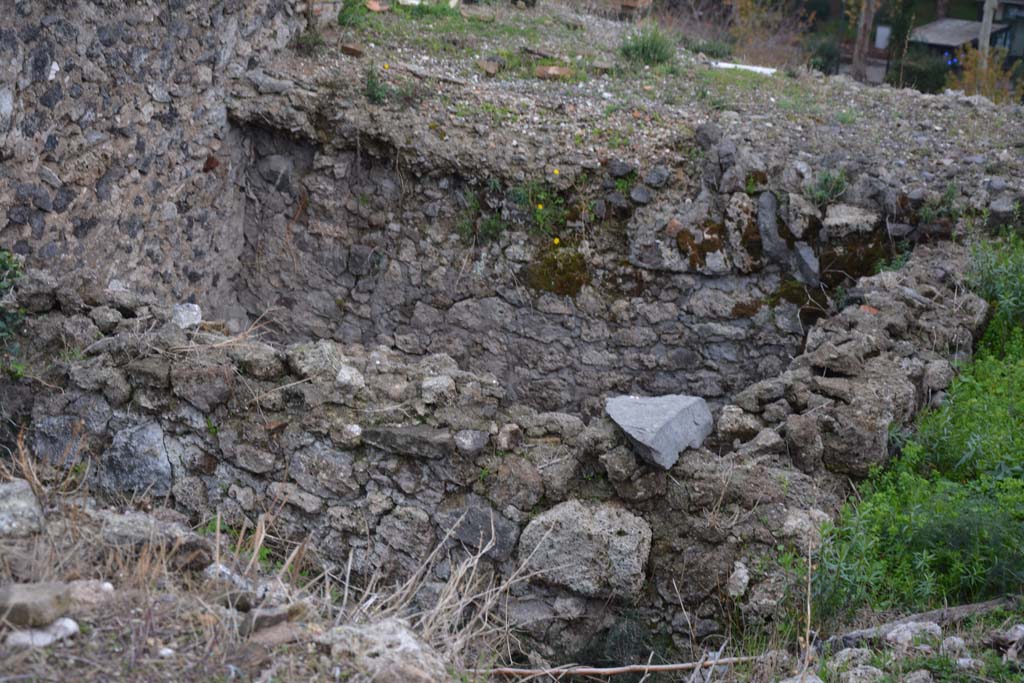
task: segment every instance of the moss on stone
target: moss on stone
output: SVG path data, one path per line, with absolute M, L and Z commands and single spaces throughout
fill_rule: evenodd
M 590 284 L 592 278 L 586 258 L 578 251 L 571 247 L 554 247 L 546 250 L 532 263 L 525 267 L 523 275 L 527 285 L 533 289 L 552 292 L 564 296 L 575 297 L 584 285 Z
M 676 236 L 677 246 L 682 253 L 688 257 L 691 269 L 696 270 L 706 265 L 707 254 L 723 249 L 725 242 L 725 226 L 721 223 L 709 220 L 700 225 L 701 233 L 699 239 L 685 229 L 680 231 Z
M 764 304 L 764 302 L 759 300 L 752 300 L 745 302 L 737 302 L 733 307 L 731 313 L 734 318 L 745 318 L 754 317 Z

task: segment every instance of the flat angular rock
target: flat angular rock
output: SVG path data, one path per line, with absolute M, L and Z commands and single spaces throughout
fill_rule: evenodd
M 667 470 L 675 464 L 681 451 L 688 448 L 699 448 L 712 431 L 714 424 L 712 414 L 703 398 L 683 395 L 665 395 L 656 397 L 620 396 L 609 398 L 606 404 L 606 412 L 623 430 L 633 443 L 639 455 L 646 460 Z
M 482 451 L 488 444 L 490 440 L 490 434 L 484 431 L 472 430 L 461 430 L 454 435 L 454 443 L 459 452 L 468 455 L 476 455 Z
M 457 498 L 448 503 L 445 508 L 437 513 L 436 520 L 444 531 L 451 530 L 457 539 L 468 546 L 481 549 L 490 546 L 487 555 L 499 561 L 503 561 L 511 557 L 519 532 L 519 527 L 496 511 L 482 498 L 474 494 L 468 494 L 464 497 Z
M 0 622 L 6 622 L 18 627 L 38 627 L 50 624 L 64 615 L 70 605 L 69 585 L 61 582 L 43 582 L 45 583 L 10 584 L 0 589 Z
M 881 217 L 876 213 L 863 208 L 844 204 L 835 204 L 828 206 L 823 224 L 823 231 L 822 240 L 830 243 L 841 242 L 853 237 L 870 233 L 880 224 Z
M 140 551 L 148 546 L 167 554 L 171 566 L 177 570 L 201 570 L 211 564 L 215 551 L 209 540 L 175 522 L 164 521 L 143 512 L 131 511 L 121 513 L 110 510 L 95 510 L 87 513 L 99 525 L 102 544 L 112 547 Z
M 454 439 L 447 430 L 438 429 L 425 425 L 409 425 L 407 426 L 379 427 L 365 429 L 362 440 L 368 444 L 396 454 L 433 459 L 445 458 L 454 452 Z
M 9 537 L 24 537 L 38 532 L 42 529 L 43 517 L 40 505 L 27 481 L 19 479 L 0 484 L 0 538 Z
M 365 50 L 362 46 L 356 43 L 343 43 L 341 46 L 341 51 L 344 55 L 360 58 L 364 56 Z

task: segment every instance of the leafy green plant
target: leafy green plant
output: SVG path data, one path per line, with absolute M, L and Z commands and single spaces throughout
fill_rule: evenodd
M 500 215 L 492 214 L 481 219 L 477 227 L 477 234 L 485 242 L 497 241 L 506 231 L 508 227 L 507 222 L 502 219 Z
M 897 271 L 903 268 L 909 260 L 912 254 L 909 244 L 902 242 L 896 245 L 896 253 L 890 258 L 886 259 L 882 259 L 875 264 L 874 271 L 877 275 L 877 273 Z
M 617 191 L 624 196 L 629 196 L 629 195 L 636 183 L 636 173 L 630 173 L 629 175 L 615 180 L 615 186 Z
M 839 41 L 836 36 L 825 34 L 815 34 L 806 42 L 805 49 L 809 58 L 810 67 L 828 75 L 838 73 L 841 60 Z
M 934 223 L 941 219 L 947 219 L 955 221 L 961 213 L 956 201 L 958 194 L 958 187 L 951 182 L 938 198 L 929 199 L 918 212 L 918 216 L 921 222 L 927 224 Z
M 1024 391 L 1024 309 L 1020 297 L 1024 289 L 1024 244 L 1019 237 L 976 247 L 970 274 L 970 283 L 997 308 L 996 320 L 986 332 L 974 362 L 964 367 L 949 389 L 944 404 L 918 418 L 916 434 L 899 439 L 902 453 L 890 470 L 873 474 L 862 490 L 862 502 L 845 506 L 836 525 L 826 528 L 815 577 L 815 604 L 823 616 L 847 613 L 865 605 L 883 609 L 909 609 L 976 600 L 1024 588 Z
M 497 241 L 506 231 L 509 224 L 498 214 L 484 214 L 482 205 L 476 192 L 467 192 L 465 196 L 466 205 L 457 222 L 456 228 L 460 236 L 465 243 Z
M 855 123 L 857 119 L 857 112 L 850 110 L 842 110 L 836 114 L 836 121 L 842 125 L 851 125 Z
M 23 271 L 21 263 L 17 256 L 6 250 L 0 249 L 0 366 L 12 379 L 18 379 L 25 375 L 25 365 L 15 359 L 19 350 L 17 344 L 12 341 L 23 321 L 24 315 L 22 310 L 4 305 L 5 299 L 9 298 L 17 280 L 21 277 Z
M 844 169 L 837 171 L 826 171 L 818 175 L 808 190 L 807 198 L 821 210 L 838 200 L 845 194 L 847 187 L 847 180 Z
M 512 198 L 524 211 L 528 212 L 533 220 L 533 231 L 544 236 L 553 237 L 557 236 L 568 220 L 568 213 L 565 207 L 565 201 L 556 191 L 549 189 L 537 182 L 532 182 L 516 188 L 512 192 Z
M 631 62 L 651 66 L 667 63 L 674 60 L 676 51 L 675 42 L 658 28 L 652 25 L 642 29 L 625 37 L 620 47 L 620 52 L 624 58 Z
M 451 19 L 455 18 L 462 19 L 459 9 L 451 8 L 447 2 L 421 2 L 420 4 L 414 5 L 403 5 L 399 4 L 395 5 L 395 10 L 399 13 L 414 19 Z
M 339 25 L 343 27 L 352 28 L 359 28 L 366 24 L 370 14 L 364 3 L 358 0 L 344 0 L 343 4 L 339 12 L 337 19 Z
M 992 325 L 1000 326 L 999 335 L 1005 338 L 1010 328 L 1024 325 L 1024 255 L 1024 238 L 1011 232 L 1000 242 L 986 242 L 976 245 L 973 249 L 971 266 L 968 272 L 968 283 L 973 290 L 994 305 L 996 310 Z
M 390 94 L 390 89 L 385 80 L 380 75 L 376 67 L 372 64 L 366 69 L 364 93 L 367 99 L 370 103 L 380 105 L 386 102 Z

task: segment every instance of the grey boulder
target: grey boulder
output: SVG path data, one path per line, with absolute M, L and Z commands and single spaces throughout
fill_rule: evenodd
M 9 482 L 0 484 L 0 538 L 29 536 L 42 530 L 43 514 L 39 503 L 28 482 L 20 478 Z
M 160 424 L 155 421 L 121 430 L 115 436 L 111 446 L 103 455 L 99 472 L 100 487 L 107 492 L 144 493 L 156 497 L 164 496 L 170 491 L 172 480 L 171 462 Z
M 638 454 L 646 460 L 667 470 L 675 464 L 681 451 L 688 448 L 699 448 L 713 429 L 714 421 L 706 402 L 700 397 L 681 395 L 664 395 L 656 397 L 620 396 L 609 398 L 606 404 L 606 412 L 623 430 L 633 443 Z
M 645 581 L 645 570 L 651 548 L 652 530 L 646 521 L 624 509 L 608 504 L 594 504 L 572 500 L 560 504 L 535 517 L 522 532 L 519 545 L 520 560 L 543 581 L 566 588 L 586 597 L 634 599 L 640 595 Z

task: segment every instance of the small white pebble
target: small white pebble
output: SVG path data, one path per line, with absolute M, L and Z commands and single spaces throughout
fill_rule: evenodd
M 158 652 L 158 656 L 161 658 L 169 658 L 175 654 L 175 650 L 169 647 L 162 647 Z

